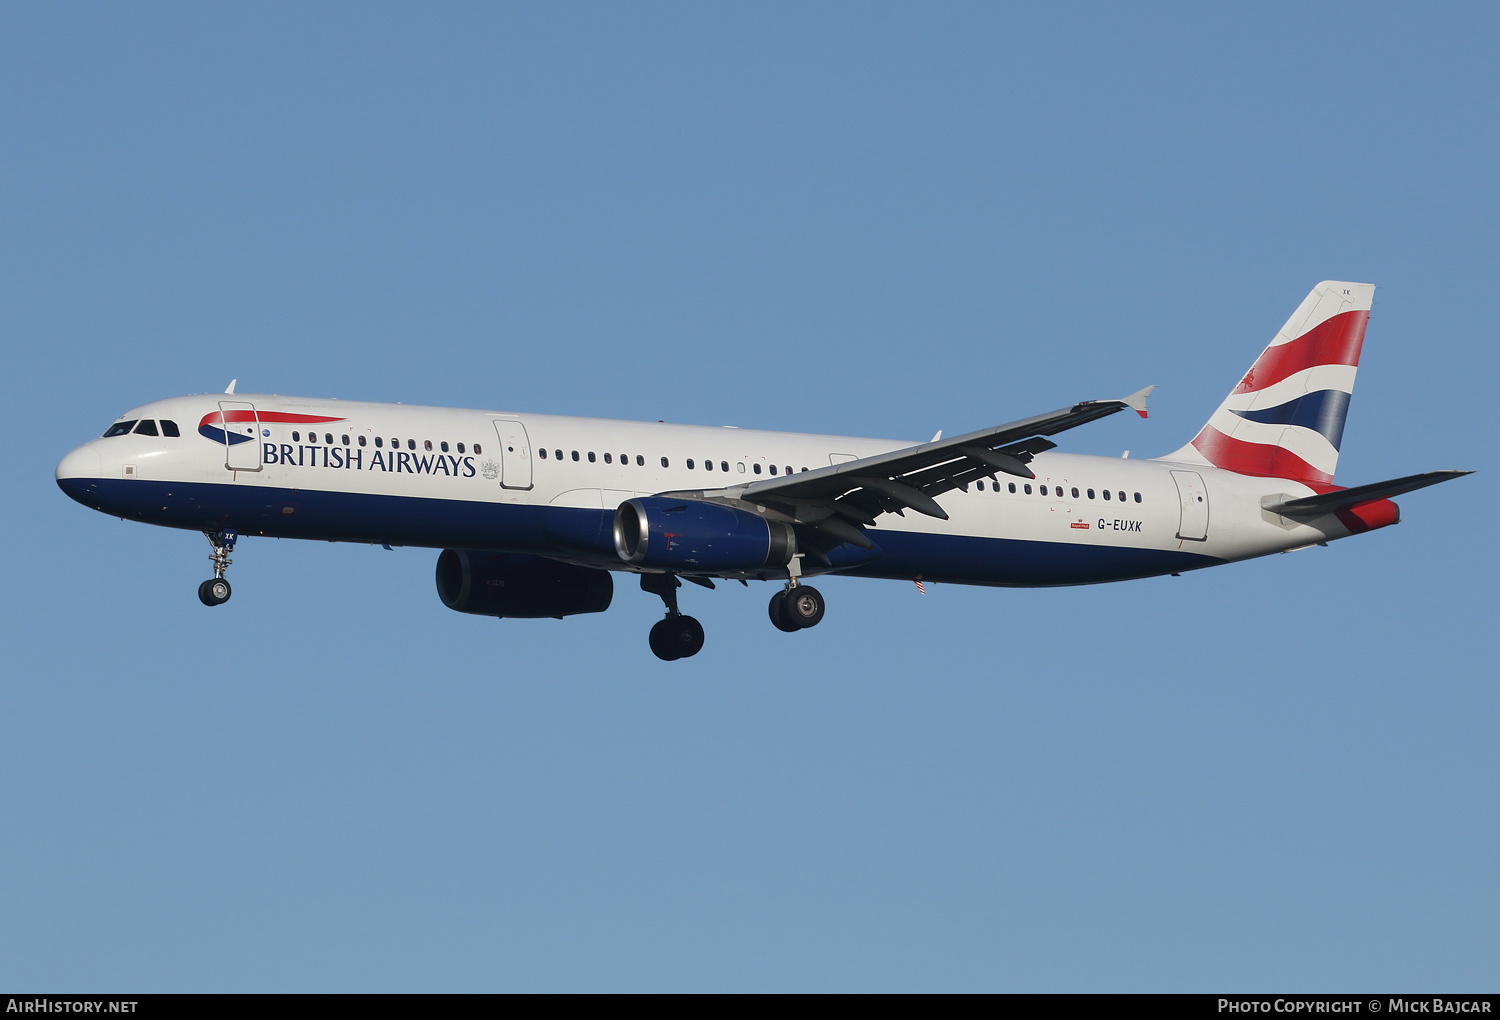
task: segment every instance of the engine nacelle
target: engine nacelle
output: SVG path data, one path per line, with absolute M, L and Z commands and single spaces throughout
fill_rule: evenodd
M 789 524 L 771 521 L 735 508 L 697 500 L 644 497 L 624 501 L 617 510 L 614 521 L 615 548 L 621 559 L 632 565 L 689 572 L 737 571 L 786 566 L 796 552 L 795 532 Z
M 441 600 L 448 608 L 469 614 L 515 618 L 546 618 L 606 611 L 612 602 L 613 581 L 609 571 L 562 563 L 537 556 L 448 549 L 439 554 L 436 570 L 436 585 Z

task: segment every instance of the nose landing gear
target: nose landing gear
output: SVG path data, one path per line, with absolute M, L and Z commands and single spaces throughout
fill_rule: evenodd
M 234 530 L 215 531 L 205 531 L 204 535 L 210 542 L 213 550 L 209 558 L 214 566 L 215 577 L 199 585 L 198 594 L 200 601 L 207 606 L 216 606 L 228 601 L 232 593 L 231 586 L 224 577 L 227 567 L 233 562 L 228 558 L 237 540 L 237 534 Z
M 698 653 L 704 645 L 705 635 L 701 624 L 694 618 L 681 614 L 677 602 L 677 589 L 682 583 L 674 574 L 660 574 L 644 573 L 639 576 L 642 590 L 659 596 L 664 602 L 667 612 L 665 618 L 654 625 L 649 632 L 649 644 L 652 651 L 658 658 L 667 661 L 690 657 Z

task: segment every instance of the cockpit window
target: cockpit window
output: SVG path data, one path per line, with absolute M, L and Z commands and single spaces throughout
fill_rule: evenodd
M 103 434 L 102 438 L 108 438 L 128 434 L 136 424 L 135 419 L 130 421 L 118 422 L 113 425 Z
M 160 425 L 163 436 L 175 438 L 180 437 L 179 429 L 176 423 L 170 420 L 161 420 Z
M 141 420 L 134 431 L 137 434 L 151 436 L 158 436 L 158 431 L 155 420 Z

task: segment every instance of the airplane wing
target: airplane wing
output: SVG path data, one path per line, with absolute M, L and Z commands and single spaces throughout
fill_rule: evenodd
M 901 514 L 910 509 L 945 521 L 949 517 L 935 498 L 946 492 L 1001 472 L 1025 478 L 1035 477 L 1027 465 L 1036 454 L 1056 447 L 1047 437 L 1130 408 L 1146 417 L 1146 399 L 1154 385 L 1119 400 L 1085 401 L 1066 408 L 1003 425 L 800 473 L 714 489 L 673 491 L 662 495 L 724 503 L 771 518 L 792 523 L 798 532 L 800 550 L 827 565 L 826 552 L 846 542 L 867 549 L 874 547 L 861 530 L 885 513 Z
M 1264 509 L 1287 517 L 1313 517 L 1333 513 L 1376 500 L 1385 499 L 1472 473 L 1471 471 L 1450 469 L 1427 472 L 1387 481 L 1372 483 L 1345 489 L 1264 505 Z

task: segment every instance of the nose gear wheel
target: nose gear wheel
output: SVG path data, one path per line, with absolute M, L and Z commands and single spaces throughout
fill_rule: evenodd
M 233 562 L 228 555 L 233 549 L 238 537 L 235 531 L 226 529 L 222 531 L 205 531 L 204 535 L 209 541 L 212 547 L 210 559 L 214 567 L 214 577 L 200 584 L 198 591 L 198 597 L 203 604 L 211 607 L 220 605 L 228 601 L 232 593 L 232 588 L 224 576 L 228 566 Z

